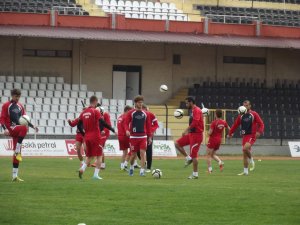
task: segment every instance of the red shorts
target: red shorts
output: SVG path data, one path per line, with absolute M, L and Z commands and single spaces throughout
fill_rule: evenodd
M 255 135 L 251 134 L 247 135 L 244 135 L 243 137 L 242 144 L 243 148 L 246 143 L 250 143 L 251 146 L 255 143 L 256 139 Z M 250 149 L 251 151 L 251 148 Z
M 217 151 L 219 148 L 221 144 L 221 139 L 219 138 L 209 138 L 209 140 L 207 146 L 209 149 L 214 149 L 212 150 Z
M 187 145 L 190 145 L 190 156 L 193 158 L 197 158 L 198 156 L 198 152 L 200 148 L 201 142 L 202 144 L 203 134 L 201 133 L 190 133 L 180 138 L 175 142 L 177 142 L 179 146 L 183 147 Z
M 9 130 L 10 135 L 13 139 L 13 149 L 15 150 L 18 139 L 18 137 L 24 137 L 26 136 L 28 131 L 28 127 L 23 125 L 17 125 L 13 127 L 10 127 Z
M 145 137 L 143 138 L 130 138 L 130 150 L 133 152 L 137 152 L 141 150 L 142 148 L 142 150 L 146 150 L 147 148 L 147 138 Z
M 104 150 L 105 144 L 108 138 L 105 136 L 101 136 L 101 138 L 100 142 Z
M 130 140 L 128 136 L 118 136 L 119 145 L 119 149 L 122 151 L 127 150 L 130 146 L 129 142 Z
M 77 133 L 75 138 L 76 142 L 78 142 L 83 143 L 84 141 L 84 137 L 81 133 Z
M 101 144 L 101 140 L 99 139 L 87 139 L 85 140 L 86 148 L 86 155 L 87 157 L 102 156 L 103 152 L 103 146 Z

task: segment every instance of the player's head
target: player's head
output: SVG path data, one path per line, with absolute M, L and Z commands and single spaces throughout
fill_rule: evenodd
M 243 107 L 244 105 L 247 109 L 248 112 L 251 108 L 251 102 L 249 100 L 245 100 L 243 103 Z
M 185 100 L 186 106 L 188 109 L 193 109 L 191 108 L 195 105 L 195 101 L 194 97 L 190 96 L 188 96 L 188 98 L 187 96 Z
M 142 108 L 144 110 L 148 111 L 149 109 L 147 105 L 143 103 Z
M 216 117 L 218 118 L 222 118 L 222 110 L 221 109 L 217 109 L 216 112 Z
M 98 98 L 97 97 L 93 95 L 93 96 L 90 97 L 89 102 L 90 100 L 90 105 L 94 107 L 96 107 L 98 103 Z
M 11 90 L 11 100 L 15 102 L 18 102 L 21 96 L 21 91 L 18 89 L 15 89 Z
M 142 106 L 144 101 L 144 97 L 141 95 L 139 95 L 134 98 L 135 107 L 138 109 L 142 109 Z
M 127 105 L 124 107 L 124 113 L 126 113 L 132 109 L 132 107 Z

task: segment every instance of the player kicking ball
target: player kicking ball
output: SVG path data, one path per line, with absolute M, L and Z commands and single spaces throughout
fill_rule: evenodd
M 255 142 L 258 137 L 264 132 L 264 124 L 261 118 L 257 112 L 251 110 L 251 104 L 249 100 L 245 100 L 242 105 L 246 108 L 245 112 L 240 112 L 232 127 L 229 132 L 228 138 L 231 138 L 236 129 L 240 126 L 241 126 L 241 133 L 243 137 L 242 142 L 243 157 L 244 171 L 237 175 L 248 175 L 249 171 L 248 172 L 249 161 L 251 165 L 250 170 L 251 171 L 255 170 L 255 165 L 251 152 L 251 147 Z
M 204 126 L 202 110 L 195 104 L 195 99 L 192 97 L 187 97 L 185 100 L 186 106 L 191 112 L 189 122 L 189 127 L 183 132 L 182 137 L 178 139 L 175 143 L 175 147 L 179 150 L 180 153 L 184 155 L 186 159 L 185 166 L 186 167 L 191 164 L 193 164 L 193 171 L 192 175 L 187 178 L 190 179 L 198 179 L 198 152 L 200 148 L 201 142 L 202 144 Z M 189 145 L 190 147 L 190 155 L 187 154 L 183 147 Z
M 18 177 L 19 164 L 22 160 L 21 152 L 21 148 L 23 140 L 27 134 L 28 129 L 26 125 L 20 125 L 19 121 L 21 116 L 26 115 L 25 110 L 23 106 L 19 101 L 22 92 L 18 89 L 13 89 L 11 92 L 11 100 L 3 104 L 0 119 L 0 123 L 4 131 L 4 135 L 12 137 L 13 141 L 13 147 L 14 153 L 13 157 L 13 161 L 12 182 L 20 182 L 25 181 Z M 38 128 L 33 125 L 28 121 L 28 126 L 34 129 L 38 133 Z
M 222 117 L 222 110 L 218 109 L 216 111 L 216 119 L 211 123 L 210 128 L 208 132 L 209 138 L 206 151 L 207 151 L 207 159 L 208 173 L 212 173 L 213 169 L 212 170 L 211 160 L 213 159 L 218 162 L 221 173 L 223 170 L 224 162 L 216 155 L 216 151 L 218 151 L 221 144 L 222 136 L 222 135 L 224 128 L 230 129 L 226 121 L 221 119 Z

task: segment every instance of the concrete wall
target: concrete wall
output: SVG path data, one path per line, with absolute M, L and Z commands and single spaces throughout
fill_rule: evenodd
M 82 78 L 81 82 L 88 85 L 89 90 L 98 91 L 102 91 L 105 98 L 112 98 L 112 71 L 113 65 L 133 65 L 142 67 L 142 94 L 146 96 L 147 102 L 151 104 L 164 102 L 182 88 L 191 86 L 195 83 L 200 83 L 208 79 L 222 81 L 237 77 L 250 79 L 251 78 L 267 79 L 271 84 L 274 79 L 285 78 L 291 80 L 298 80 L 300 68 L 300 50 L 253 48 L 245 48 L 218 46 L 206 46 L 152 43 L 114 42 L 67 40 L 39 38 L 6 38 L 0 37 L 0 71 L 8 71 L 11 73 L 21 74 L 25 72 L 33 72 L 54 74 L 58 74 L 64 77 L 66 82 L 75 83 L 80 83 L 80 74 Z M 64 50 L 72 50 L 73 58 L 27 57 L 23 57 L 22 53 L 23 49 Z M 223 56 L 267 57 L 267 65 L 223 64 Z M 160 84 L 167 84 L 169 87 L 169 91 L 162 95 L 158 90 Z M 173 65 L 173 54 L 177 54 L 181 55 L 181 65 Z

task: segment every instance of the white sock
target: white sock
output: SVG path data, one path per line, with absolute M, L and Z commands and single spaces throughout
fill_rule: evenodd
M 80 165 L 82 166 L 84 161 L 82 161 L 84 160 L 80 161 Z
M 81 168 L 79 168 L 83 171 L 85 171 L 86 167 L 87 169 L 87 165 L 83 160 Z
M 142 168 L 140 169 L 140 173 L 144 173 L 145 170 Z
M 219 161 L 219 165 L 225 164 L 221 161 Z
M 17 177 L 18 175 L 18 168 L 13 168 L 12 173 L 12 175 L 13 179 Z
M 127 167 L 128 163 L 128 161 L 124 161 L 124 167 Z
M 193 176 L 199 177 L 198 176 L 198 172 L 193 172 Z
M 193 159 L 188 155 L 187 157 L 186 155 L 186 160 L 188 161 Z
M 248 174 L 248 168 L 244 168 L 244 173 L 247 174 Z
M 121 169 L 124 169 L 124 163 L 121 163 L 120 166 Z
M 254 161 L 253 157 L 249 160 L 252 165 L 254 162 Z
M 134 165 L 130 165 L 130 169 L 134 169 Z
M 105 163 L 101 163 L 101 168 L 105 168 L 106 167 Z
M 99 176 L 99 173 L 100 169 L 96 168 L 95 167 L 94 176 Z
M 21 145 L 22 144 L 18 143 L 17 142 L 16 147 L 15 153 L 20 153 L 21 149 Z
M 212 166 L 208 167 L 209 172 L 212 172 L 212 167 L 210 167 Z
M 134 161 L 134 166 L 138 165 L 137 164 L 137 160 Z

